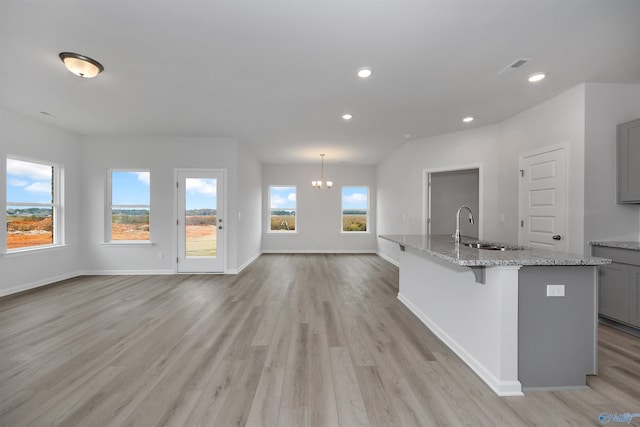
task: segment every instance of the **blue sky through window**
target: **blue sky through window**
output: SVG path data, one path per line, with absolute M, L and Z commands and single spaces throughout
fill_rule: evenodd
M 368 187 L 342 187 L 342 206 L 343 210 L 353 209 L 362 210 L 367 210 L 368 206 Z
M 112 205 L 150 205 L 150 172 L 112 171 Z
M 217 180 L 214 178 L 186 178 L 186 210 L 199 209 L 217 209 Z
M 23 161 L 12 159 L 7 159 L 6 170 L 6 201 L 9 203 L 52 203 L 52 166 Z
M 271 186 L 270 189 L 270 199 L 271 209 L 277 209 L 294 210 L 296 207 L 296 186 Z

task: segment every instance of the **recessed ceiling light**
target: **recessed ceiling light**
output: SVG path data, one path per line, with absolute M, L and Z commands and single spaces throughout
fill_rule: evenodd
M 371 69 L 367 67 L 363 67 L 358 70 L 357 75 L 362 78 L 367 78 L 371 76 L 372 75 L 372 71 Z
M 469 123 L 473 121 L 474 119 L 474 117 L 469 116 L 464 118 L 461 120 L 465 123 Z
M 342 119 L 346 120 L 350 120 L 354 117 L 350 114 L 344 114 L 343 116 L 342 114 Z
M 528 77 L 528 81 L 534 83 L 534 82 L 538 82 L 542 80 L 546 77 L 546 74 L 544 73 L 536 73 L 534 74 L 533 74 Z

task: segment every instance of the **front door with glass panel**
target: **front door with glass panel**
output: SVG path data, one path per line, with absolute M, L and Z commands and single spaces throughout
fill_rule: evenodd
M 178 230 L 177 235 L 178 244 L 177 271 L 181 273 L 202 273 L 206 272 L 217 273 L 224 272 L 224 259 L 223 186 L 224 172 L 219 170 L 182 170 L 177 172 L 177 211 L 178 215 L 177 226 Z

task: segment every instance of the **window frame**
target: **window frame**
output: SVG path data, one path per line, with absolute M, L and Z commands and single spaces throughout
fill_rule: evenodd
M 297 204 L 297 197 L 298 193 L 297 189 L 297 185 L 268 185 L 268 201 L 267 222 L 268 226 L 267 229 L 267 233 L 280 234 L 293 234 L 298 233 L 299 229 L 299 220 Z M 272 188 L 293 188 L 295 192 L 296 196 L 295 205 L 294 209 L 279 208 L 273 209 L 271 208 Z M 286 210 L 294 212 L 295 222 L 295 230 L 271 230 L 271 219 L 273 210 Z
M 150 225 L 151 221 L 151 170 L 145 168 L 135 169 L 133 168 L 121 169 L 112 168 L 107 170 L 106 196 L 105 211 L 105 243 L 117 245 L 119 244 L 134 245 L 148 245 L 152 242 L 151 237 L 151 229 Z M 129 173 L 137 173 L 144 172 L 149 173 L 149 204 L 147 205 L 136 204 L 132 205 L 113 205 L 113 190 L 112 181 L 114 172 Z M 113 221 L 112 212 L 114 208 L 139 209 L 148 209 L 149 213 L 149 239 L 143 240 L 113 240 L 112 231 L 112 219 Z
M 359 234 L 370 233 L 370 187 L 367 185 L 342 185 L 340 192 L 340 233 L 349 234 Z M 362 188 L 366 189 L 367 194 L 366 221 L 366 230 L 362 231 L 351 230 L 344 230 L 344 213 L 345 209 L 344 204 L 344 188 Z
M 50 207 L 52 214 L 52 244 L 47 244 L 7 249 L 8 239 L 5 226 L 5 239 L 2 253 L 9 254 L 32 251 L 37 251 L 65 246 L 64 213 L 64 168 L 61 163 L 17 155 L 7 154 L 5 158 L 5 187 L 7 184 L 7 178 L 8 172 L 6 168 L 7 160 L 13 160 L 47 166 L 53 168 L 52 177 L 53 181 L 52 186 L 52 204 L 35 202 L 19 202 L 15 201 L 9 202 L 7 193 L 5 196 L 5 215 L 9 206 L 16 207 Z

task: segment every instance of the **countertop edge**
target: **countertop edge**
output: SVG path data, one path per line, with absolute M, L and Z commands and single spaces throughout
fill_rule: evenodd
M 581 256 L 573 254 L 565 254 L 560 252 L 542 251 L 534 249 L 517 249 L 518 255 L 524 255 L 524 257 L 515 257 L 512 259 L 473 259 L 457 258 L 442 252 L 415 245 L 411 242 L 406 240 L 406 238 L 424 238 L 424 236 L 414 235 L 379 235 L 378 237 L 411 249 L 420 252 L 427 254 L 456 265 L 467 267 L 489 267 L 512 266 L 594 266 L 610 264 L 612 260 L 604 258 L 588 256 Z M 450 242 L 450 247 L 455 250 L 455 244 Z M 482 253 L 487 257 L 490 253 Z M 440 244 L 445 242 L 438 241 Z

